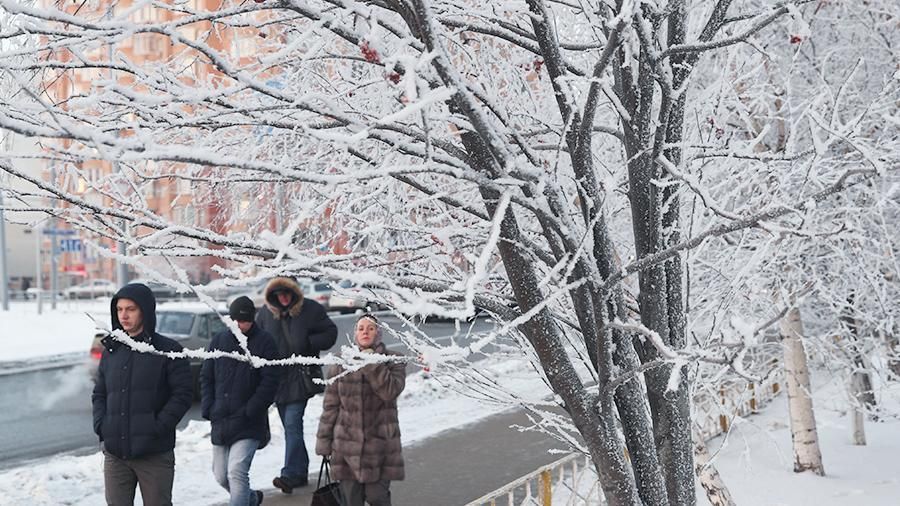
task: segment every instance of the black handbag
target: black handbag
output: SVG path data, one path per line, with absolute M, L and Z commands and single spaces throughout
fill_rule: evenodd
M 307 398 L 311 398 L 316 395 L 324 392 L 326 387 L 325 383 L 317 383 L 314 379 L 324 380 L 322 366 L 318 364 L 313 364 L 309 365 L 298 365 L 303 388 Z M 286 321 L 281 320 L 281 325 L 286 341 L 290 343 L 289 337 L 290 331 Z
M 313 380 L 315 379 L 324 380 L 322 366 L 318 364 L 313 364 L 309 365 L 299 365 L 304 389 L 308 398 L 310 398 L 325 391 L 326 385 L 323 383 L 318 383 Z
M 311 506 L 343 506 L 344 502 L 343 495 L 338 481 L 332 481 L 330 475 L 328 457 L 323 457 L 319 475 L 317 482 L 317 487 L 312 496 Z M 322 484 L 323 476 L 325 481 L 324 485 Z

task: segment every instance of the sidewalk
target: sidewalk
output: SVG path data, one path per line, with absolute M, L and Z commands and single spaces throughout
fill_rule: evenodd
M 471 425 L 448 431 L 404 449 L 406 480 L 392 483 L 392 505 L 397 506 L 452 506 L 463 505 L 540 467 L 559 459 L 561 455 L 548 453 L 549 449 L 562 447 L 548 436 L 533 432 L 521 433 L 509 427 L 514 424 L 529 425 L 529 420 L 521 412 L 498 414 Z M 310 476 L 311 485 L 288 496 L 273 488 L 265 490 L 264 506 L 293 505 L 309 505 L 315 484 L 315 476 Z

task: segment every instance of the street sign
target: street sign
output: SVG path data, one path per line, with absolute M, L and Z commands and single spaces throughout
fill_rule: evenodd
M 59 244 L 59 252 L 82 252 L 82 241 L 79 239 L 60 239 Z
M 76 235 L 79 231 L 68 229 L 43 229 L 41 233 L 48 235 L 62 235 L 66 236 L 71 235 Z

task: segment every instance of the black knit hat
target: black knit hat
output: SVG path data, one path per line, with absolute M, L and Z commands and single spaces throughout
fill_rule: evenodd
M 254 321 L 256 309 L 252 300 L 246 296 L 240 296 L 232 302 L 229 308 L 229 314 L 233 321 L 246 321 L 250 322 Z

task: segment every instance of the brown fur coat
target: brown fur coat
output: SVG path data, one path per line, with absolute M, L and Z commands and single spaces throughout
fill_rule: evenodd
M 404 363 L 383 363 L 368 365 L 339 379 L 327 387 L 317 435 L 316 454 L 331 456 L 332 475 L 335 480 L 355 480 L 365 484 L 381 480 L 403 480 L 405 475 L 396 400 L 405 386 L 406 371 Z M 329 371 L 329 378 L 342 373 L 344 369 L 337 365 Z M 375 347 L 376 353 L 398 355 L 385 349 L 382 343 Z

